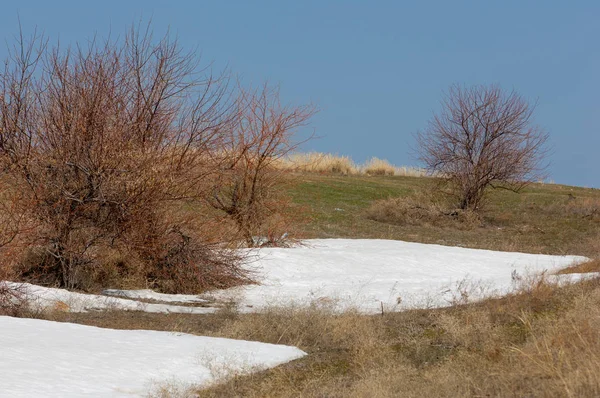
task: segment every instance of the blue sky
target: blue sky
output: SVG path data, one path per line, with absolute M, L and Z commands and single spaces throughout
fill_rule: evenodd
M 438 109 L 442 91 L 452 84 L 498 84 L 507 89 L 515 89 L 527 98 L 538 102 L 534 120 L 551 134 L 549 179 L 560 183 L 600 188 L 600 1 L 565 2 L 543 1 L 436 1 L 157 1 L 24 1 L 4 2 L 0 20 L 0 35 L 9 42 L 18 31 L 18 15 L 26 33 L 37 26 L 51 38 L 66 43 L 85 40 L 95 34 L 121 33 L 133 22 L 152 19 L 155 33 L 164 33 L 169 26 L 186 49 L 199 48 L 206 62 L 213 61 L 216 68 L 228 67 L 246 82 L 260 84 L 266 80 L 280 84 L 283 101 L 297 104 L 312 102 L 321 109 L 311 124 L 319 138 L 305 144 L 304 149 L 350 155 L 359 162 L 376 155 L 399 165 L 415 165 L 413 133 L 425 126 L 432 113 Z M 3 60 L 7 51 L 0 46 L 0 56 Z

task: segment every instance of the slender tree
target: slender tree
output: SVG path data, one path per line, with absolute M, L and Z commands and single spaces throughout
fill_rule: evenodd
M 298 143 L 291 141 L 297 130 L 306 125 L 317 110 L 312 105 L 300 106 L 285 106 L 281 104 L 278 89 L 272 88 L 265 84 L 261 89 L 253 92 L 241 89 L 241 94 L 238 101 L 239 117 L 231 129 L 227 131 L 224 148 L 221 158 L 221 171 L 214 181 L 213 188 L 208 198 L 208 203 L 225 214 L 234 221 L 241 236 L 248 246 L 256 245 L 252 236 L 259 232 L 262 225 L 274 214 L 281 210 L 283 200 L 278 194 L 278 189 L 284 180 L 281 169 L 275 166 L 277 161 L 297 147 Z

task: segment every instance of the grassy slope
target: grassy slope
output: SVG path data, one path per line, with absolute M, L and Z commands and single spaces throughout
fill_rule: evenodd
M 552 254 L 577 254 L 595 256 L 600 253 L 600 214 L 588 215 L 584 207 L 590 202 L 600 203 L 600 190 L 565 186 L 536 184 L 529 187 L 519 194 L 504 190 L 491 190 L 483 216 L 483 226 L 474 228 L 442 228 L 429 225 L 397 225 L 369 220 L 364 213 L 373 201 L 390 197 L 407 196 L 433 187 L 435 180 L 426 178 L 304 175 L 299 177 L 289 190 L 295 204 L 307 214 L 308 222 L 295 233 L 302 238 L 333 238 L 337 237 L 393 239 L 479 248 Z

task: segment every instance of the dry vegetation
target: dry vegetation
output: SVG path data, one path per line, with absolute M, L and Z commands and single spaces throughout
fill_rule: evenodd
M 307 153 L 297 153 L 291 154 L 280 161 L 279 167 L 284 170 L 298 172 L 315 173 L 319 173 L 323 174 L 328 173 L 346 175 L 353 175 L 358 173 L 358 169 L 355 163 L 347 156 L 339 156 L 331 154 L 326 154 L 313 152 Z
M 369 317 L 351 313 L 332 315 L 323 309 L 315 308 L 302 310 L 282 309 L 226 322 L 219 331 L 218 335 L 297 345 L 308 352 L 310 357 L 261 374 L 239 378 L 210 390 L 201 392 L 200 396 L 354 397 L 489 396 L 551 396 L 592 397 L 600 394 L 600 311 L 600 286 L 597 280 L 560 289 L 546 284 L 537 284 L 516 295 L 499 300 L 435 311 L 418 311 Z
M 482 226 L 483 221 L 480 215 L 473 211 L 461 209 L 457 207 L 453 207 L 449 201 L 439 197 L 430 192 L 428 194 L 420 192 L 416 194 L 408 197 L 400 197 L 387 199 L 374 202 L 366 211 L 366 217 L 375 221 L 400 225 L 425 226 L 442 228 L 445 227 L 470 230 Z
M 94 39 L 86 45 L 63 49 L 36 34 L 30 39 L 18 38 L 0 75 L 0 178 L 3 188 L 0 208 L 2 261 L 21 280 L 71 289 L 93 290 L 105 287 L 149 287 L 168 292 L 193 292 L 251 282 L 240 252 L 229 250 L 243 242 L 252 246 L 254 235 L 275 224 L 270 219 L 280 218 L 285 199 L 277 195 L 283 177 L 273 164 L 295 147 L 291 142 L 294 132 L 308 122 L 315 110 L 312 106 L 284 106 L 279 101 L 279 93 L 267 85 L 255 90 L 229 84 L 230 76 L 201 68 L 196 53 L 185 53 L 169 35 L 155 40 L 149 28 L 133 27 L 120 41 Z
M 69 313 L 59 311 L 37 314 L 17 311 L 13 314 L 122 329 L 155 329 L 299 346 L 310 355 L 305 358 L 262 372 L 236 378 L 201 391 L 182 390 L 175 384 L 156 391 L 156 396 L 167 397 L 199 396 L 204 397 L 394 397 L 398 396 L 483 397 L 529 396 L 534 397 L 596 397 L 600 391 L 600 279 L 560 287 L 539 278 L 522 282 L 519 292 L 507 297 L 437 309 L 366 315 L 351 311 L 336 314 L 321 301 L 305 308 L 274 307 L 258 314 L 240 314 L 232 307 L 211 315 L 153 314 L 129 312 Z M 314 205 L 306 210 L 314 216 L 312 222 L 317 231 L 335 221 L 345 236 L 386 233 L 389 225 L 416 235 L 418 240 L 455 239 L 459 244 L 496 248 L 511 243 L 508 238 L 523 229 L 522 238 L 511 242 L 518 250 L 533 251 L 544 245 L 542 250 L 596 256 L 599 252 L 600 223 L 595 211 L 600 195 L 594 190 L 547 185 L 531 187 L 519 195 L 506 191 L 494 192 L 486 211 L 474 225 L 444 213 L 448 203 L 427 194 L 415 194 L 416 190 L 437 186 L 431 179 L 388 177 L 321 177 L 306 177 L 300 186 L 290 187 L 293 199 L 302 206 L 303 198 Z M 391 194 L 400 197 L 398 206 L 408 208 L 424 207 L 426 214 L 418 219 L 399 211 L 398 225 L 366 219 L 364 212 L 379 197 Z M 347 210 L 331 214 L 358 217 L 350 224 L 343 219 L 319 219 L 321 206 L 329 209 L 339 205 Z M 569 271 L 597 271 L 597 260 Z M 508 231 L 498 230 L 499 224 Z
M 284 178 L 281 170 L 276 167 L 281 158 L 296 147 L 292 143 L 294 132 L 308 123 L 315 111 L 313 106 L 297 107 L 285 107 L 280 104 L 278 91 L 265 86 L 259 93 L 247 93 L 242 91 L 242 95 L 238 102 L 240 116 L 235 128 L 229 129 L 226 133 L 224 148 L 220 154 L 218 164 L 222 165 L 220 171 L 213 180 L 207 202 L 214 208 L 223 212 L 235 222 L 237 229 L 249 247 L 255 246 L 254 237 L 259 234 L 278 235 L 278 231 L 267 228 L 267 232 L 263 228 L 272 216 L 278 214 L 286 205 L 286 199 L 278 188 Z
M 523 283 L 518 293 L 498 299 L 434 310 L 417 310 L 368 316 L 351 311 L 339 314 L 318 303 L 308 308 L 275 307 L 258 314 L 240 314 L 229 308 L 217 314 L 202 316 L 116 312 L 81 314 L 58 312 L 41 315 L 48 319 L 124 329 L 155 329 L 299 346 L 309 356 L 264 372 L 238 377 L 206 390 L 175 393 L 177 386 L 167 386 L 159 396 L 169 397 L 192 396 L 197 393 L 202 397 L 395 397 L 399 396 L 482 397 L 530 396 L 535 397 L 567 396 L 572 397 L 594 397 L 600 393 L 600 280 L 559 287 L 540 278 Z
M 368 160 L 363 164 L 357 164 L 349 156 L 341 156 L 327 153 L 310 152 L 306 153 L 294 153 L 281 159 L 277 165 L 280 169 L 288 171 L 306 173 L 350 175 L 389 176 L 400 176 L 423 177 L 428 175 L 424 169 L 404 166 L 400 167 L 393 165 L 386 160 L 374 157 Z

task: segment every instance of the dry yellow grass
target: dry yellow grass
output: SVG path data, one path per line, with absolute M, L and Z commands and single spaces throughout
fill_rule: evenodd
M 583 273 L 600 272 L 600 259 L 596 259 L 590 261 L 579 264 L 565 269 L 558 272 L 559 274 L 578 273 Z
M 362 165 L 355 163 L 350 157 L 324 153 L 310 152 L 308 153 L 295 153 L 279 160 L 278 167 L 284 170 L 299 172 L 326 174 L 388 176 L 399 176 L 422 177 L 428 175 L 424 169 L 404 166 L 400 167 L 393 165 L 386 160 L 373 157 Z
M 359 169 L 352 160 L 347 156 L 342 156 L 313 152 L 307 153 L 298 153 L 292 154 L 285 158 L 281 159 L 278 166 L 284 170 L 313 173 L 351 175 L 359 173 Z
M 287 308 L 273 309 L 263 314 L 235 316 L 213 335 L 296 345 L 310 353 L 306 358 L 262 373 L 235 378 L 221 385 L 197 393 L 202 397 L 238 396 L 243 397 L 411 397 L 501 397 L 516 396 L 543 397 L 594 397 L 600 395 L 600 281 L 596 280 L 560 288 L 538 280 L 523 288 L 521 293 L 501 299 L 437 310 L 425 310 L 375 316 L 366 316 L 355 313 L 333 314 L 322 308 L 299 309 Z
M 377 158 L 378 157 L 373 157 L 364 164 L 361 169 L 364 174 L 369 175 L 386 175 L 391 176 L 395 174 L 395 167 L 386 160 Z

